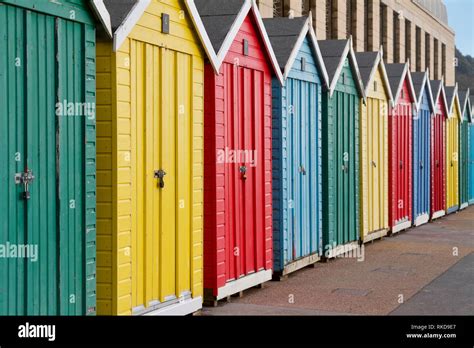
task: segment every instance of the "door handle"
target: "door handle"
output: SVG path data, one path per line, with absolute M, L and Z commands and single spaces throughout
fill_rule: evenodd
M 245 180 L 247 179 L 247 174 L 246 176 L 247 171 L 247 167 L 245 166 L 240 166 L 239 170 L 241 174 L 242 180 L 246 181 Z
M 399 165 L 401 170 L 402 168 L 403 170 L 403 160 L 400 160 Z
M 375 161 L 373 159 L 372 162 L 372 166 L 375 168 L 377 168 L 377 165 Z
M 439 167 L 440 166 L 439 161 L 439 160 L 434 161 L 436 162 L 436 167 Z
M 306 175 L 306 171 L 304 166 L 302 164 L 299 168 L 299 172 L 303 175 L 305 176 Z
M 32 170 L 27 170 L 24 172 L 15 174 L 15 184 L 18 185 L 24 185 L 24 192 L 22 192 L 22 198 L 25 200 L 30 200 L 31 198 L 31 194 L 29 190 L 29 187 L 31 183 L 35 180 L 35 176 L 33 174 Z
M 158 183 L 160 188 L 163 189 L 165 186 L 164 177 L 168 174 L 163 170 L 161 169 L 154 172 L 154 178 L 158 179 L 159 182 Z
M 342 170 L 344 173 L 348 173 L 348 171 L 349 167 L 347 163 L 346 163 L 342 165 Z
M 424 169 L 424 165 L 423 161 L 420 161 L 420 168 L 423 169 Z

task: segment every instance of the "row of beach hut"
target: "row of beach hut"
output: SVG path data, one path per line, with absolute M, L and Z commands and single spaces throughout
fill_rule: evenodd
M 452 213 L 474 203 L 474 122 L 469 93 L 429 79 L 429 72 L 410 72 L 409 63 L 385 65 L 383 51 L 355 53 L 350 40 L 317 41 L 311 17 L 262 19 L 254 0 L 66 0 L 60 2 L 0 0 L 0 157 L 6 165 L 0 168 L 0 242 L 11 252 L 15 246 L 38 247 L 37 259 L 14 256 L 0 258 L 0 315 L 128 315 L 189 314 L 199 310 L 205 301 L 211 304 L 274 278 L 278 279 L 320 260 L 337 257 L 366 243 Z M 94 105 L 93 112 L 85 113 L 88 105 Z

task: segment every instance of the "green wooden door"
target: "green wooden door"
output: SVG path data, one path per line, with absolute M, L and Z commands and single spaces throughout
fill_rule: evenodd
M 92 103 L 86 103 L 87 33 L 83 24 L 0 3 L 0 103 L 0 160 L 7 165 L 0 167 L 0 286 L 0 315 L 79 315 L 95 312 L 95 232 L 91 233 L 88 211 L 90 179 L 86 175 L 88 159 L 96 157 L 86 156 L 87 146 L 86 127 L 94 116 Z
M 468 157 L 469 151 L 468 136 L 468 129 L 469 125 L 467 115 L 463 115 L 466 116 L 460 124 L 459 141 L 459 182 L 460 202 L 460 206 L 464 208 L 468 205 L 469 198 L 468 195 Z

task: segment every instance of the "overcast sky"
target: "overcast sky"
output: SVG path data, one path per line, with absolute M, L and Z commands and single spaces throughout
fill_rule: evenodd
M 456 47 L 465 55 L 469 55 L 474 57 L 474 0 L 444 0 L 447 6 L 449 21 L 449 26 L 455 30 L 456 34 Z

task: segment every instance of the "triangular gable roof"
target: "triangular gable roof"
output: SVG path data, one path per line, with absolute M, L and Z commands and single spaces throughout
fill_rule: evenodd
M 109 14 L 104 4 L 103 0 L 91 0 L 90 5 L 94 12 L 97 18 L 98 18 L 102 25 L 109 38 L 112 38 L 112 32 L 111 19 Z
M 435 106 L 432 93 L 431 86 L 429 82 L 429 68 L 424 72 L 413 72 L 411 73 L 413 84 L 414 90 L 417 97 L 417 108 L 419 111 L 421 104 L 423 95 L 425 88 L 428 90 L 429 105 L 432 112 L 436 111 L 435 110 Z
M 382 46 L 378 52 L 361 52 L 355 53 L 362 81 L 365 88 L 364 90 L 367 97 L 369 89 L 378 69 L 381 68 L 382 72 L 382 78 L 385 84 L 385 89 L 389 97 L 389 101 L 393 104 L 393 97 L 390 84 L 388 78 L 385 65 L 383 59 L 383 49 Z
M 118 50 L 135 26 L 151 2 L 151 0 L 103 0 L 103 1 L 108 12 L 110 14 L 113 37 L 113 49 L 115 53 Z
M 473 108 L 474 102 L 474 95 L 473 95 L 471 96 L 470 97 L 471 114 L 471 122 L 474 123 L 474 112 Z
M 345 59 L 348 58 L 354 75 L 357 88 L 361 97 L 365 100 L 366 97 L 362 80 L 352 44 L 352 37 L 346 40 L 322 40 L 318 41 L 329 78 L 329 92 L 331 97 L 333 94 L 341 73 L 344 65 Z
M 327 87 L 329 85 L 328 76 L 312 24 L 312 16 L 310 12 L 309 17 L 287 18 L 283 17 L 264 19 L 263 21 L 266 29 L 276 57 L 283 72 L 283 78 L 286 80 L 294 64 L 305 38 L 309 36 L 316 62 L 318 66 L 321 77 Z
M 430 83 L 431 89 L 433 93 L 433 97 L 435 106 L 437 106 L 438 99 L 441 98 L 441 102 L 445 109 L 447 115 L 449 113 L 447 100 L 444 87 L 444 78 L 443 76 L 441 80 L 430 80 Z
M 386 66 L 388 78 L 391 86 L 392 92 L 394 93 L 393 104 L 394 107 L 397 104 L 405 79 L 408 79 L 410 96 L 415 105 L 417 111 L 416 103 L 417 99 L 413 86 L 413 82 L 409 68 L 409 62 L 403 63 L 387 64 Z
M 448 117 L 451 118 L 453 113 L 453 108 L 456 104 L 460 113 L 462 111 L 459 99 L 458 90 L 458 85 L 457 82 L 455 86 L 449 86 L 445 87 L 446 97 L 447 97 L 448 113 Z M 462 119 L 462 114 L 461 117 Z
M 472 112 L 470 98 L 470 90 L 469 87 L 466 91 L 459 92 L 461 107 L 462 105 L 462 119 L 467 111 L 469 122 L 473 122 L 472 116 Z
M 113 51 L 116 52 L 127 38 L 135 26 L 142 17 L 152 0 L 96 0 L 102 2 L 103 2 L 105 10 L 106 10 L 110 17 L 111 28 L 113 41 Z M 208 45 L 204 42 L 201 43 L 207 54 L 207 56 L 211 62 L 215 59 L 207 49 Z
M 216 73 L 218 73 L 222 64 L 225 59 L 234 40 L 247 16 L 252 13 L 256 21 L 259 32 L 264 43 L 265 49 L 270 59 L 274 72 L 283 85 L 283 77 L 276 57 L 272 47 L 255 0 L 185 0 L 186 5 L 191 13 L 192 19 L 205 46 L 210 55 L 210 59 Z

